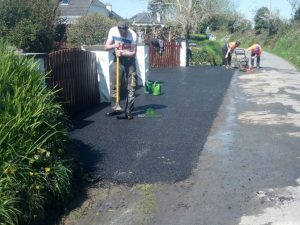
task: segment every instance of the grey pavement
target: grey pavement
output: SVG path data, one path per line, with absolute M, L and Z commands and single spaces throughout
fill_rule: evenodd
M 272 225 L 300 225 L 300 219 L 300 132 L 300 74 L 294 67 L 280 58 L 264 52 L 262 63 L 263 68 L 251 73 L 236 73 L 233 79 L 229 90 L 203 150 L 200 155 L 197 169 L 193 170 L 193 175 L 184 182 L 169 187 L 167 191 L 159 193 L 159 203 L 152 221 L 148 224 L 181 225 Z M 171 207 L 179 204 L 187 206 L 175 210 Z M 191 184 L 186 189 L 185 184 Z

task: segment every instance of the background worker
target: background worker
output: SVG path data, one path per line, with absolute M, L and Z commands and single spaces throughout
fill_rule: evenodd
M 236 48 L 240 45 L 240 41 L 233 41 L 235 42 L 230 42 L 226 44 L 222 47 L 223 57 L 223 65 L 227 66 L 225 67 L 227 68 L 231 67 L 231 62 L 232 54 Z
M 260 68 L 260 58 L 262 53 L 262 49 L 260 45 L 256 43 L 257 44 L 254 44 L 250 47 L 246 49 L 246 53 L 247 52 L 251 51 L 251 68 L 255 67 L 254 66 L 254 60 L 256 57 L 256 67 L 259 68 Z
M 111 111 L 106 113 L 106 116 L 113 116 L 121 113 L 121 112 L 116 105 L 116 58 L 119 57 L 120 61 L 120 72 L 119 91 L 121 86 L 121 82 L 125 81 L 126 90 L 127 96 L 126 95 L 125 116 L 123 117 L 118 117 L 118 119 L 133 119 L 132 112 L 134 106 L 135 94 L 137 84 L 137 80 L 136 65 L 135 60 L 137 48 L 137 36 L 135 32 L 131 28 L 130 30 L 127 21 L 120 21 L 117 26 L 111 28 L 109 32 L 107 40 L 105 46 L 105 50 L 115 49 L 114 56 L 114 61 L 111 68 L 110 78 L 110 82 L 112 103 L 112 107 Z

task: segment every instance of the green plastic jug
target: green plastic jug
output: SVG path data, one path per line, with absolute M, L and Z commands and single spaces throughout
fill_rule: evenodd
M 158 82 L 154 82 L 152 85 L 152 95 L 157 96 L 161 95 L 161 84 Z

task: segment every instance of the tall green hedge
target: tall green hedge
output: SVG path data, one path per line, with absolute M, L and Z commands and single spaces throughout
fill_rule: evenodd
M 210 41 L 206 40 L 208 41 L 203 41 L 198 43 L 199 47 L 192 47 L 190 48 L 191 52 L 190 57 L 191 57 L 190 64 L 193 65 L 214 65 L 214 66 L 223 64 L 222 63 L 222 59 L 221 46 L 218 42 L 214 41 Z
M 62 200 L 68 192 L 71 173 L 70 166 L 70 162 L 66 151 L 69 141 L 67 121 L 61 106 L 54 101 L 55 96 L 54 92 L 45 87 L 45 79 L 32 60 L 19 56 L 12 52 L 2 43 L 0 43 L 0 154 L 0 224 L 11 225 L 28 223 L 36 219 L 44 209 L 45 203 L 53 202 Z

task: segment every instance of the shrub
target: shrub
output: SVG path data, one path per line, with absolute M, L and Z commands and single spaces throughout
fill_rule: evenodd
M 58 1 L 54 0 L 28 0 L 24 1 L 14 0 L 2 0 L 0 3 L 0 36 L 8 40 L 12 44 L 27 51 L 36 52 L 49 52 L 52 48 L 52 44 L 54 37 L 55 28 L 55 24 L 57 20 L 57 15 L 56 10 L 58 5 Z
M 54 92 L 46 88 L 44 84 L 45 80 L 32 60 L 16 55 L 8 50 L 4 44 L 0 43 L 0 147 L 0 224 L 17 224 L 32 221 L 43 209 L 45 203 L 58 200 L 62 200 L 68 192 L 69 186 L 69 180 L 71 175 L 70 168 L 70 162 L 67 158 L 67 154 L 66 150 L 69 141 L 69 137 L 67 129 L 67 121 L 61 106 L 54 101 L 55 96 Z
M 67 29 L 67 40 L 69 43 L 83 45 L 81 44 L 90 45 L 102 44 L 106 38 L 109 30 L 112 26 L 116 25 L 116 21 L 110 19 L 98 13 L 94 13 L 87 16 L 80 17 L 76 22 L 75 24 L 70 25 Z
M 219 43 L 214 41 L 203 41 L 205 42 L 201 42 L 200 47 L 191 48 L 191 59 L 190 64 L 193 65 L 220 65 L 222 64 L 222 60 L 221 47 Z
M 288 30 L 283 34 L 279 36 L 273 48 L 268 50 L 272 51 L 271 52 L 283 57 L 291 62 L 295 65 L 299 67 L 300 65 L 300 59 L 299 61 L 300 56 L 299 51 L 300 53 L 300 45 L 299 41 L 300 33 L 299 27 L 300 29 L 300 24 L 295 23 L 291 26 L 289 30 Z
M 204 34 L 191 34 L 190 36 L 190 40 L 193 41 L 202 41 L 207 40 L 207 36 Z

